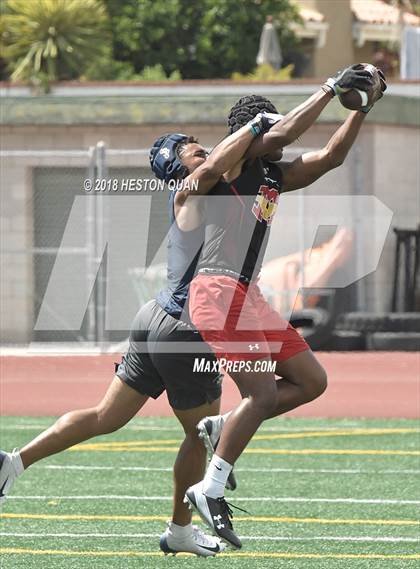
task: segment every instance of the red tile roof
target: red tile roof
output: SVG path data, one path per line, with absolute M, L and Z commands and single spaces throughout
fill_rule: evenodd
M 316 10 L 307 8 L 305 7 L 299 7 L 299 11 L 300 15 L 306 23 L 307 22 L 323 22 L 325 19 L 324 15 L 320 12 Z
M 380 0 L 351 0 L 351 7 L 354 15 L 357 20 L 363 23 L 382 24 L 398 24 L 400 20 L 400 11 L 395 7 Z M 418 26 L 420 25 L 420 17 L 417 16 L 408 12 L 403 12 L 402 17 L 404 24 Z

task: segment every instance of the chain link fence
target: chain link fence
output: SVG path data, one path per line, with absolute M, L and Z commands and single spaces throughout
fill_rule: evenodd
M 126 331 L 107 331 L 105 323 L 106 288 L 106 248 L 104 228 L 107 222 L 107 193 L 99 190 L 108 188 L 102 182 L 117 181 L 117 191 L 112 191 L 112 195 L 129 196 L 124 187 L 124 181 L 146 179 L 150 176 L 146 149 L 132 150 L 106 149 L 105 144 L 100 142 L 86 150 L 44 151 L 2 151 L 0 155 L 2 163 L 2 180 L 1 255 L 2 265 L 1 288 L 1 339 L 4 344 L 24 341 L 47 342 L 96 342 L 117 341 L 126 337 Z M 69 266 L 81 266 L 79 259 L 83 259 L 83 274 L 87 287 L 94 281 L 83 322 L 78 329 L 69 329 L 69 324 L 60 315 L 61 311 L 54 302 L 49 305 L 45 295 L 57 258 L 58 253 L 66 259 Z M 147 237 L 147 261 L 151 260 L 164 239 L 167 229 L 167 200 L 163 191 L 153 193 L 150 215 L 152 220 Z M 130 279 L 132 294 L 131 303 L 137 305 L 153 297 L 164 281 L 165 266 L 160 262 L 159 278 L 155 279 L 150 272 L 141 279 L 139 267 L 129 267 L 121 278 Z M 78 233 L 71 247 L 63 245 L 63 238 L 76 198 L 83 196 L 84 207 Z M 36 330 L 35 326 L 41 307 L 48 313 L 51 329 Z M 127 247 L 140 248 L 146 245 L 127 242 Z M 91 183 L 92 191 L 87 191 L 87 180 Z M 141 198 L 147 198 L 146 193 L 135 194 Z
M 128 330 L 107 330 L 106 319 L 107 287 L 107 241 L 106 228 L 111 205 L 109 195 L 128 199 L 127 180 L 146 180 L 150 178 L 147 149 L 129 150 L 108 149 L 101 141 L 85 151 L 5 151 L 0 154 L 13 183 L 10 193 L 2 191 L 4 219 L 7 223 L 2 223 L 2 261 L 7 270 L 2 277 L 2 343 L 21 341 L 50 342 L 76 342 L 102 343 L 119 341 L 126 338 Z M 144 200 L 146 214 L 138 218 L 143 227 L 144 243 L 139 243 L 127 236 L 125 247 L 140 251 L 146 247 L 144 262 L 125 267 L 117 277 L 126 283 L 130 282 L 121 299 L 121 306 L 137 307 L 152 298 L 166 283 L 166 237 L 168 225 L 167 193 L 163 191 L 146 192 L 140 191 L 134 194 Z M 68 266 L 76 265 L 91 292 L 81 326 L 74 330 L 61 316 L 56 303 L 46 303 L 46 293 L 58 254 L 67 260 Z M 305 191 L 295 196 L 299 203 L 299 236 L 297 249 L 289 251 L 297 254 L 299 268 L 297 288 L 302 290 L 307 285 L 305 241 Z M 363 309 L 366 305 L 366 281 L 362 279 L 340 292 L 335 299 L 340 311 Z M 353 151 L 341 173 L 341 189 L 348 193 L 360 193 L 363 183 L 359 154 Z M 63 237 L 76 199 L 82 196 L 84 201 L 83 217 L 78 226 L 78 232 L 70 247 L 63 244 Z M 274 290 L 265 284 L 265 291 L 271 302 L 281 308 L 290 296 L 290 290 Z M 48 312 L 51 329 L 35 329 L 41 307 Z M 315 246 L 330 239 L 338 228 L 331 226 L 316 234 Z M 331 309 L 331 289 L 316 290 L 320 303 Z M 362 246 L 356 237 L 353 245 L 355 265 L 363 261 Z M 291 159 L 306 149 L 296 147 L 285 157 Z M 313 295 L 314 291 L 308 290 L 302 297 L 302 305 Z M 86 180 L 90 181 L 90 191 L 87 191 Z M 119 222 L 123 229 L 125 221 L 122 217 Z M 271 257 L 276 256 L 274 246 Z

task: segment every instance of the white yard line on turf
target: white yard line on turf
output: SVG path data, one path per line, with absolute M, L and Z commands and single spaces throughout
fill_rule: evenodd
M 0 426 L 1 430 L 7 430 L 11 431 L 16 430 L 33 430 L 40 429 L 42 430 L 47 428 L 53 424 L 53 420 L 43 423 L 38 424 L 16 425 L 12 425 L 8 424 Z M 182 437 L 182 430 L 179 429 L 181 428 L 171 427 L 164 428 L 166 427 L 142 426 L 137 426 L 133 425 L 124 427 L 124 430 L 141 431 L 152 431 L 169 432 L 173 432 L 178 434 Z M 318 430 L 322 430 L 321 428 Z
M 336 431 L 342 429 L 360 429 L 365 427 L 360 427 L 359 423 L 342 423 L 342 424 L 331 426 L 319 426 L 315 425 L 306 427 L 290 427 L 286 428 L 272 427 L 263 427 L 258 430 L 259 434 L 266 432 L 267 433 L 294 433 L 320 431 Z M 182 435 L 182 430 L 177 427 L 163 427 L 143 425 L 129 425 L 124 427 L 124 431 L 128 430 L 135 431 L 148 431 L 173 432 Z M 44 429 L 50 426 L 53 422 L 53 420 L 44 423 L 20 425 L 21 424 L 11 424 L 1 425 L 1 430 L 25 430 Z M 387 427 L 366 427 L 366 429 L 387 429 Z
M 361 504 L 388 505 L 420 505 L 420 500 L 377 499 L 334 498 L 315 498 L 293 497 L 235 497 L 235 502 L 273 502 L 294 503 L 298 502 L 303 503 L 338 503 Z M 82 495 L 52 496 L 40 495 L 36 496 L 12 495 L 7 499 L 24 500 L 113 500 L 136 501 L 170 501 L 174 498 L 171 496 L 147 496 L 125 495 Z
M 129 467 L 107 466 L 96 466 L 88 465 L 90 466 L 76 465 L 36 465 L 32 468 L 54 469 L 61 470 L 84 470 L 88 471 L 93 470 L 113 470 L 136 471 L 142 471 L 165 472 L 173 472 L 173 468 L 160 467 Z
M 420 469 L 396 469 L 374 470 L 346 469 L 314 469 L 292 468 L 235 468 L 235 472 L 273 473 L 282 473 L 315 474 L 324 473 L 328 474 L 363 475 L 374 475 L 381 474 L 398 475 L 402 474 L 409 475 L 416 475 L 420 474 Z M 73 465 L 35 465 L 31 468 L 53 469 L 62 470 L 113 470 L 132 471 L 173 472 L 173 468 L 157 467 L 152 467 L 130 466 L 126 467 L 116 466 Z
M 266 536 L 242 536 L 241 534 L 240 538 L 245 540 L 266 541 L 337 541 L 360 542 L 385 542 L 396 543 L 400 542 L 413 543 L 417 543 L 420 539 L 413 537 L 381 537 L 359 536 L 350 537 L 348 536 L 322 536 L 306 537 Z M 162 534 L 146 533 L 127 534 L 115 533 L 108 534 L 98 533 L 20 533 L 0 532 L 0 537 L 42 538 L 49 537 L 90 538 L 127 538 L 131 539 L 146 538 L 158 538 Z
M 357 423 L 350 423 L 348 424 L 343 424 L 332 426 L 318 426 L 316 425 L 304 427 L 289 427 L 285 428 L 273 427 L 263 427 L 258 430 L 259 434 L 266 432 L 267 433 L 294 433 L 318 431 L 335 431 L 341 429 L 358 429 L 363 428 Z M 139 425 L 129 425 L 123 428 L 126 430 L 140 431 L 144 430 L 167 431 L 177 432 L 181 434 L 182 432 L 179 428 L 173 427 L 151 427 Z M 386 429 L 389 427 L 366 427 L 367 429 L 371 428 L 373 429 L 382 428 Z

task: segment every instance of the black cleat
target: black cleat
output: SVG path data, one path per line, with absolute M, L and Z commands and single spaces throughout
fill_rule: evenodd
M 242 545 L 241 541 L 234 532 L 231 520 L 232 516 L 232 512 L 228 504 L 223 497 L 219 498 L 212 498 L 203 494 L 202 489 L 202 481 L 187 489 L 185 496 L 185 502 L 187 502 L 197 511 L 204 522 L 222 539 L 230 544 L 235 548 L 240 549 Z

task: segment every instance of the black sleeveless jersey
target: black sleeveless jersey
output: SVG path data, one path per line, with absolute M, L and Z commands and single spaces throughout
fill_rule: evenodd
M 245 167 L 239 177 L 230 183 L 220 181 L 210 192 L 206 200 L 205 215 L 205 239 L 199 262 L 198 269 L 207 268 L 234 271 L 249 280 L 258 277 L 265 252 L 271 223 L 275 213 L 282 185 L 281 170 L 275 165 L 256 158 Z

